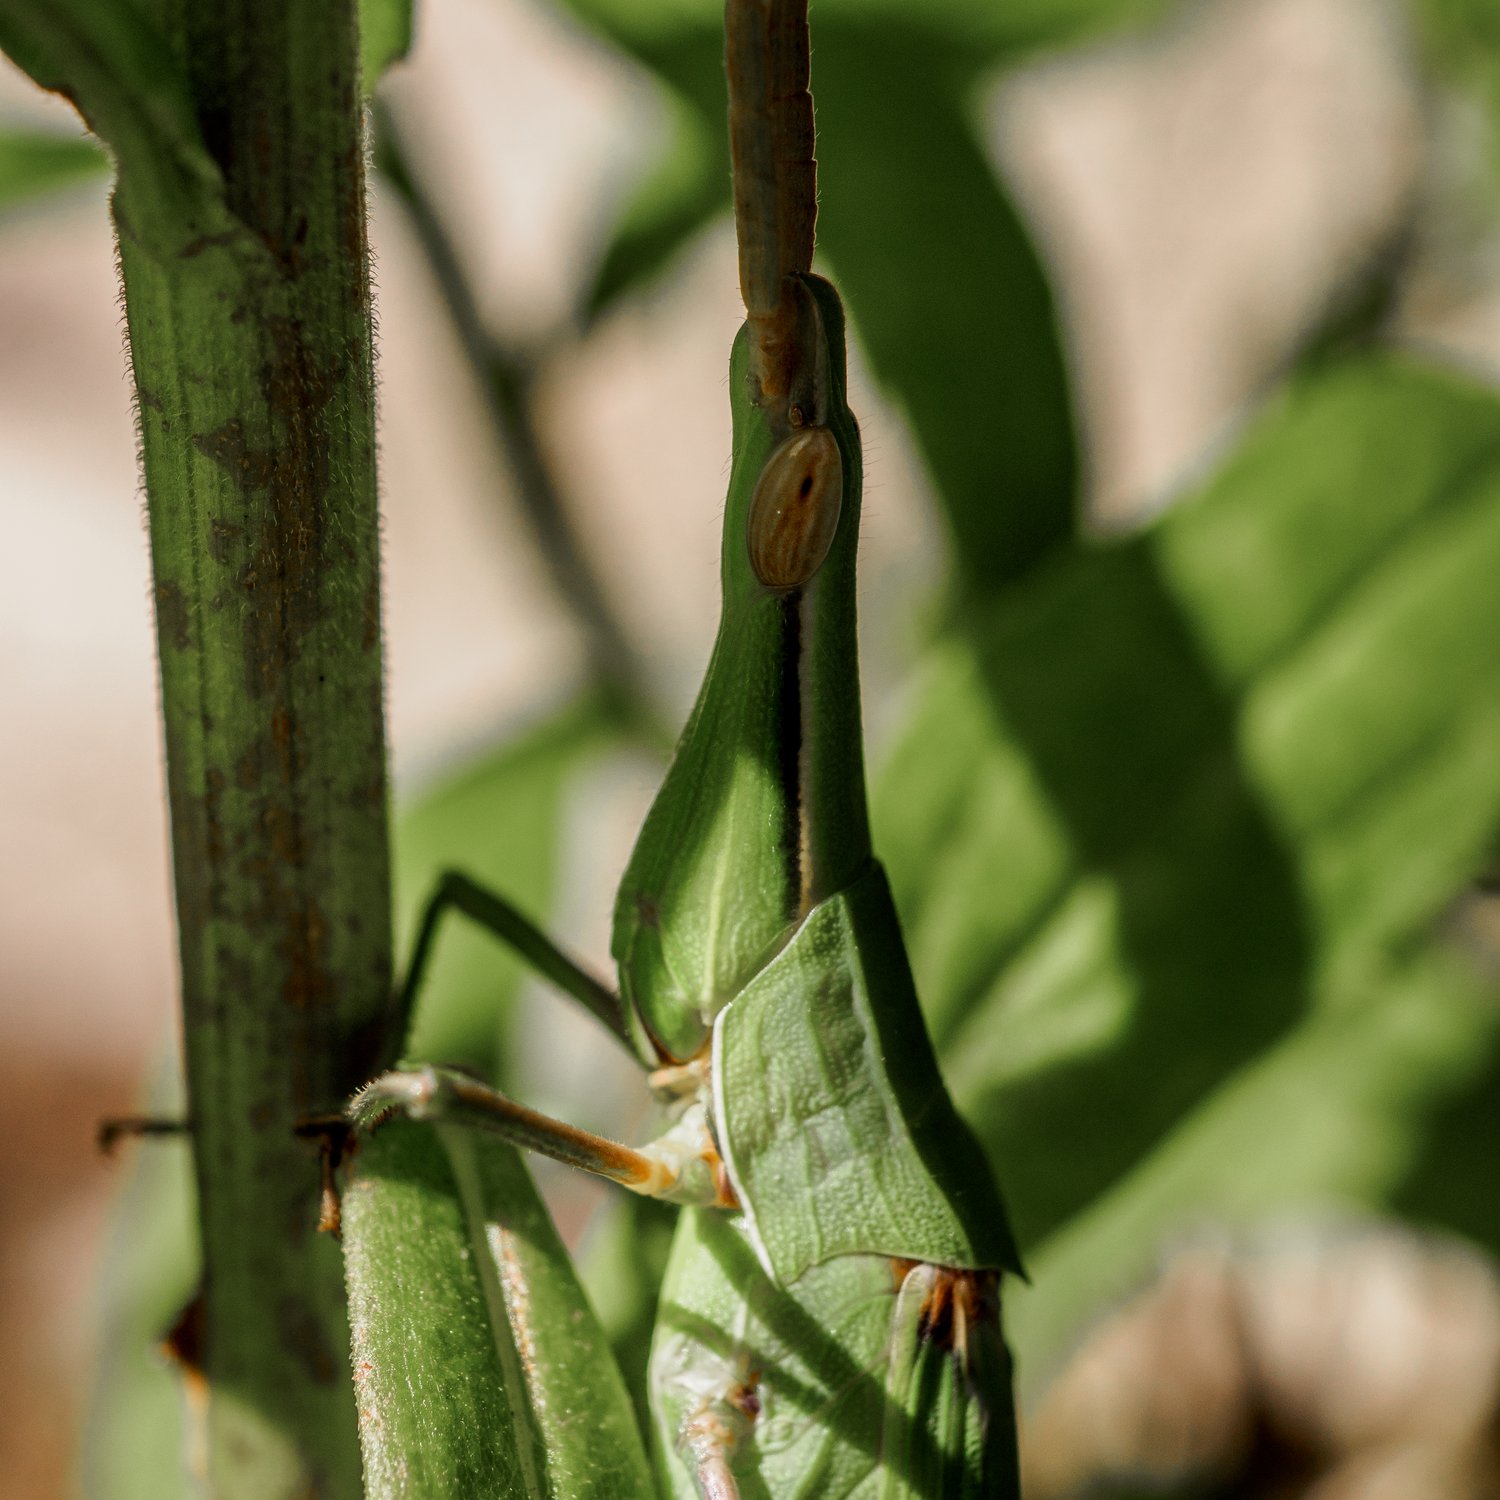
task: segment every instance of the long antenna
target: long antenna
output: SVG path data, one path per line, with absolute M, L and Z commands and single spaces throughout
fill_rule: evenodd
M 742 294 L 754 344 L 754 366 L 763 404 L 781 399 L 789 390 L 797 355 L 798 302 L 792 279 L 811 270 L 817 202 L 807 0 L 726 0 L 725 24 L 733 187 Z

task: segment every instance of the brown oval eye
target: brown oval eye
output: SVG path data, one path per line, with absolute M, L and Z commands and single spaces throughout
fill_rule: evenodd
M 759 581 L 768 588 L 789 589 L 807 583 L 824 561 L 836 531 L 842 503 L 842 461 L 836 441 L 828 427 L 811 427 L 795 432 L 778 447 L 767 462 L 757 482 L 748 518 L 748 548 L 752 566 Z

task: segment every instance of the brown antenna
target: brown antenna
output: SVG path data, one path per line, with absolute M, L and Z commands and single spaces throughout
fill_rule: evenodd
M 811 270 L 817 202 L 807 0 L 726 0 L 725 23 L 733 186 L 742 294 L 753 341 L 754 367 L 763 405 L 783 399 L 790 388 L 797 359 L 798 297 L 793 279 Z

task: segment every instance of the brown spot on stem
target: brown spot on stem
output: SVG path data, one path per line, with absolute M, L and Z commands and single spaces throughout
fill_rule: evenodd
M 203 454 L 230 474 L 241 488 L 247 490 L 261 490 L 270 482 L 276 463 L 274 454 L 268 449 L 251 449 L 246 446 L 240 422 L 232 419 L 210 431 L 193 435 L 193 444 Z
M 174 580 L 164 579 L 156 584 L 154 594 L 159 640 L 177 650 L 187 650 L 191 645 L 190 614 L 182 589 Z
M 260 760 L 255 747 L 251 746 L 247 748 L 236 763 L 235 772 L 235 784 L 240 791 L 253 792 L 260 785 Z
M 178 251 L 178 258 L 184 260 L 192 259 L 210 249 L 223 247 L 234 243 L 240 236 L 240 230 L 229 230 L 217 234 L 197 236 Z

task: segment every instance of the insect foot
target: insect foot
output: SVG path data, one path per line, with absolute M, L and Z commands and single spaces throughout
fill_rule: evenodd
M 424 1067 L 414 1071 L 393 1071 L 381 1075 L 358 1091 L 348 1105 L 346 1112 L 349 1121 L 356 1129 L 371 1130 L 398 1112 L 416 1120 L 428 1120 L 443 1109 L 436 1103 L 443 1091 L 442 1078 L 436 1068 Z

